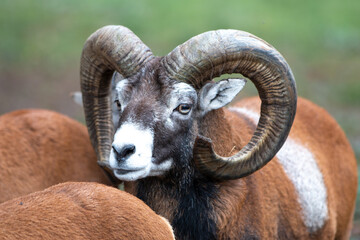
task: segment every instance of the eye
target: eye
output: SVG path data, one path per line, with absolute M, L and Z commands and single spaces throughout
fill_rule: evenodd
M 115 100 L 114 103 L 116 104 L 118 111 L 121 111 L 121 104 L 119 100 Z
M 186 115 L 187 114 L 191 111 L 191 105 L 189 104 L 181 104 L 174 110 L 176 110 L 182 114 Z

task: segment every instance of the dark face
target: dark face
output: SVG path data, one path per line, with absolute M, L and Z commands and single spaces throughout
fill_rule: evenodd
M 115 118 L 118 123 L 115 127 L 115 133 L 109 160 L 110 166 L 113 170 L 116 177 L 125 181 L 133 181 L 150 176 L 159 176 L 164 175 L 171 169 L 177 166 L 186 167 L 192 155 L 194 141 L 197 134 L 197 126 L 201 124 L 201 120 L 208 112 L 222 107 L 229 103 L 244 86 L 246 80 L 238 79 L 229 79 L 220 81 L 216 83 L 211 82 L 205 85 L 197 92 L 193 87 L 186 83 L 166 80 L 160 78 L 156 70 L 147 69 L 130 79 L 123 79 L 117 82 L 114 92 L 114 112 Z
M 194 129 L 196 116 L 197 100 L 197 94 L 194 88 L 185 83 L 164 84 L 156 79 L 151 79 L 151 77 L 141 76 L 142 82 L 135 79 L 125 79 L 119 82 L 116 86 L 116 94 L 114 103 L 117 107 L 116 113 L 119 117 L 119 122 L 116 128 L 109 160 L 114 173 L 119 179 L 127 181 L 132 181 L 150 176 L 158 176 L 166 174 L 174 165 L 176 156 L 182 152 L 190 152 L 194 139 Z

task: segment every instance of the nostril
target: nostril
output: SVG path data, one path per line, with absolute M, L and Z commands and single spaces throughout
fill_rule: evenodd
M 135 145 L 131 144 L 127 144 L 120 149 L 115 147 L 116 146 L 112 146 L 112 148 L 115 154 L 117 159 L 120 160 L 124 160 L 129 157 L 133 154 L 135 153 Z
M 120 154 L 122 158 L 125 158 L 130 155 L 134 153 L 135 151 L 135 145 L 130 144 L 125 146 L 124 146 Z

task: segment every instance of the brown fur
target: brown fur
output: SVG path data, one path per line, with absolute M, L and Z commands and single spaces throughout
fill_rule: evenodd
M 314 156 L 322 174 L 327 191 L 328 217 L 322 228 L 310 234 L 303 221 L 301 208 L 295 188 L 276 157 L 265 166 L 249 176 L 239 179 L 215 183 L 218 193 L 211 203 L 216 217 L 217 239 L 348 239 L 352 224 L 357 187 L 357 170 L 355 156 L 345 135 L 334 119 L 323 109 L 308 101 L 300 98 L 298 102 L 297 114 L 289 136 L 310 150 Z M 209 113 L 201 123 L 200 133 L 212 139 L 215 151 L 221 156 L 230 156 L 243 147 L 250 139 L 256 126 L 253 120 L 244 115 L 224 109 L 220 109 Z M 179 209 L 176 199 L 172 199 L 162 188 L 154 183 L 151 187 L 153 193 L 147 196 L 147 202 L 155 212 L 167 217 L 171 222 Z M 257 97 L 243 100 L 237 103 L 234 107 L 243 107 L 256 112 L 260 112 L 260 101 Z M 125 189 L 136 195 L 142 194 L 137 189 L 137 183 L 130 182 L 125 184 Z M 176 237 L 180 239 L 185 239 L 181 236 Z M 177 226 L 173 226 L 176 232 Z
M 89 140 L 89 137 L 85 126 L 63 115 L 51 111 L 43 110 L 20 110 L 0 116 L 0 202 L 33 192 L 42 190 L 50 186 L 67 181 L 93 181 L 107 184 L 111 184 L 108 178 L 96 163 L 96 156 Z
M 260 170 L 249 176 L 238 180 L 226 181 L 219 184 L 220 194 L 220 199 L 214 203 L 218 221 L 217 225 L 219 239 L 239 239 L 239 236 L 250 236 L 261 239 L 348 239 L 352 223 L 357 187 L 357 170 L 355 156 L 345 135 L 333 118 L 323 109 L 304 99 L 298 99 L 298 109 L 294 124 L 289 136 L 305 146 L 313 153 L 323 175 L 325 184 L 327 189 L 329 217 L 323 228 L 309 236 L 301 217 L 301 208 L 297 201 L 296 191 L 276 158 Z M 208 133 L 215 143 L 215 149 L 220 154 L 229 155 L 229 149 L 242 147 L 248 142 L 254 130 L 254 126 L 251 126 L 245 116 L 237 117 L 235 113 L 221 110 L 217 111 L 218 125 L 211 128 Z M 234 107 L 245 107 L 259 113 L 260 101 L 257 97 L 238 102 Z M 224 123 L 232 131 L 222 132 Z
M 159 216 L 140 200 L 133 196 L 127 193 L 114 188 L 95 183 L 76 183 L 65 183 L 54 186 L 42 191 L 23 196 L 0 204 L 0 235 L 2 239 L 108 239 L 148 239 L 165 240 L 174 239 L 171 227 L 165 219 Z

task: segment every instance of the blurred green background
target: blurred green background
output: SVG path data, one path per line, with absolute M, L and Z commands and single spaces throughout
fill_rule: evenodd
M 79 90 L 79 60 L 83 44 L 89 35 L 97 29 L 107 24 L 120 24 L 128 27 L 138 35 L 153 51 L 157 55 L 164 55 L 191 37 L 208 30 L 233 28 L 250 32 L 266 40 L 278 49 L 288 61 L 296 78 L 299 95 L 307 98 L 324 107 L 336 118 L 347 134 L 357 155 L 360 160 L 360 0 L 305 0 L 301 1 L 289 0 L 253 0 L 249 1 L 233 0 L 222 1 L 210 0 L 122 0 L 85 1 L 77 0 L 1 0 L 0 8 L 0 114 L 22 108 L 46 108 L 61 112 L 83 122 L 83 111 L 71 101 L 68 93 Z M 358 206 L 355 219 L 360 221 L 360 210 Z M 252 88 L 245 95 L 256 94 Z

